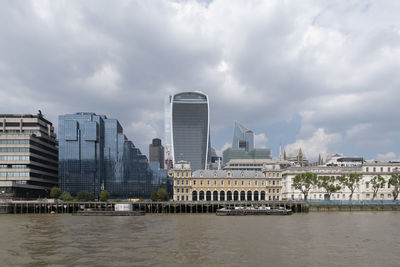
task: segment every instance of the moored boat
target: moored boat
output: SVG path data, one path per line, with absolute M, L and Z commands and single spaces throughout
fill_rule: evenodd
M 117 211 L 113 210 L 109 211 L 103 210 L 91 210 L 87 209 L 89 210 L 82 210 L 77 212 L 76 215 L 85 216 L 141 216 L 145 215 L 145 212 L 143 211 Z
M 251 207 L 237 207 L 233 208 L 223 208 L 219 209 L 216 211 L 216 215 L 221 216 L 233 216 L 260 215 L 292 215 L 292 210 L 283 208 L 273 209 L 269 207 L 261 207 L 257 208 Z

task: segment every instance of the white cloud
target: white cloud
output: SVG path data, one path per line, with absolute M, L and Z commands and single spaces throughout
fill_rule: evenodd
M 286 145 L 285 148 L 286 151 L 290 151 L 297 150 L 301 148 L 303 152 L 309 160 L 317 158 L 320 153 L 325 154 L 333 149 L 341 143 L 342 139 L 341 135 L 336 133 L 330 134 L 325 133 L 325 129 L 319 128 L 314 132 L 312 136 L 307 139 L 297 139 L 294 143 Z
M 222 149 L 217 150 L 216 148 L 216 154 L 221 157 L 222 157 L 223 153 L 223 151 L 227 149 L 232 147 L 232 144 L 230 143 L 226 143 L 220 148 Z
M 264 133 L 259 133 L 261 134 L 255 134 L 254 137 L 254 144 L 255 148 L 266 148 L 267 146 L 268 139 L 265 135 Z
M 395 154 L 397 153 L 392 152 L 388 152 L 384 154 L 378 154 L 377 156 L 377 160 L 382 161 L 400 161 L 400 157 Z

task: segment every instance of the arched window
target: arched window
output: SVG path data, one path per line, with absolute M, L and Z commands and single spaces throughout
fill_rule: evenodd
M 204 191 L 200 191 L 199 194 L 199 198 L 200 202 L 202 200 L 204 200 Z
M 253 192 L 249 191 L 247 193 L 247 201 L 252 201 L 252 193 Z
M 225 192 L 224 191 L 220 191 L 220 201 L 225 201 Z
M 232 201 L 232 192 L 231 191 L 227 191 L 227 201 Z
M 258 191 L 254 191 L 254 201 L 258 201 L 259 199 L 259 192 Z
M 241 191 L 240 194 L 240 199 L 241 201 L 245 201 L 246 200 L 245 195 L 245 191 Z
M 211 201 L 211 193 L 212 192 L 208 191 L 206 193 L 206 199 L 207 201 Z
M 192 199 L 193 201 L 197 201 L 197 191 L 193 191 L 192 194 Z
M 259 200 L 266 200 L 265 197 L 266 194 L 265 191 L 261 191 L 261 199 Z
M 213 191 L 213 201 L 218 201 L 218 191 Z
M 233 196 L 234 201 L 238 201 L 239 199 L 239 195 L 238 191 L 234 191 L 234 198 Z

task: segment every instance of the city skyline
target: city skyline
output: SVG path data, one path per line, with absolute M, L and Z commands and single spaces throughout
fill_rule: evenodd
M 57 127 L 57 115 L 84 111 L 90 111 L 116 118 L 125 126 L 126 134 L 144 154 L 148 155 L 148 145 L 154 137 L 163 138 L 163 99 L 167 95 L 185 91 L 202 91 L 210 97 L 210 116 L 211 142 L 219 153 L 230 144 L 233 122 L 239 121 L 254 131 L 256 147 L 271 147 L 274 158 L 278 156 L 280 144 L 290 150 L 301 147 L 308 158 L 315 160 L 319 153 L 342 153 L 349 156 L 362 156 L 366 159 L 387 160 L 398 160 L 400 147 L 400 127 L 395 123 L 399 112 L 397 93 L 400 81 L 396 74 L 399 63 L 400 26 L 397 18 L 398 2 L 369 3 L 362 1 L 347 3 L 312 1 L 286 4 L 279 1 L 251 3 L 217 1 L 144 3 L 134 1 L 124 4 L 98 1 L 95 5 L 78 2 L 69 3 L 37 1 L 27 2 L 15 1 L 1 5 L 0 13 L 3 20 L 2 33 L 4 42 L 0 43 L 0 97 L 1 113 L 33 114 L 40 108 Z

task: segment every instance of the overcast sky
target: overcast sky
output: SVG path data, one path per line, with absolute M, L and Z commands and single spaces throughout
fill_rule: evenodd
M 0 1 L 0 113 L 36 113 L 39 108 L 57 127 L 57 115 L 82 111 L 93 111 L 119 120 L 128 138 L 146 154 L 152 137 L 163 137 L 163 102 L 166 95 L 184 91 L 200 90 L 209 95 L 211 112 L 211 144 L 219 151 L 231 144 L 235 119 L 256 132 L 256 146 L 272 148 L 273 156 L 278 156 L 280 144 L 288 149 L 302 148 L 310 159 L 321 153 L 343 153 L 350 156 L 363 156 L 368 159 L 400 160 L 400 1 L 232 1 L 228 0 L 206 1 L 25 1 Z

